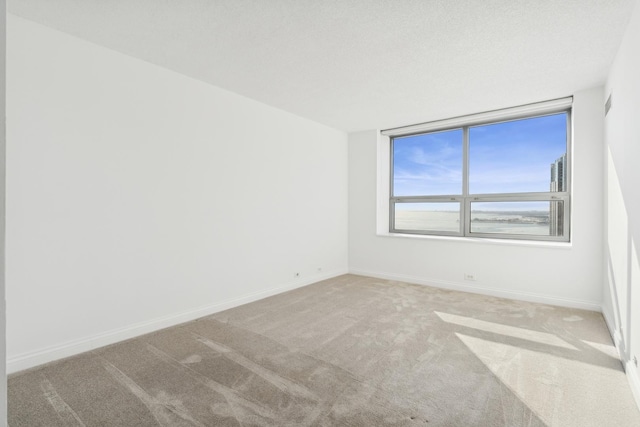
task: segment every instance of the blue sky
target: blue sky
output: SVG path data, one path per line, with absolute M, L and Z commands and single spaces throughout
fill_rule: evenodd
M 425 134 L 394 139 L 394 196 L 420 195 L 461 195 L 462 187 L 462 129 L 456 129 L 451 131 Z
M 469 194 L 549 191 L 550 164 L 566 152 L 566 113 L 552 115 L 470 128 L 469 164 Z M 394 142 L 394 196 L 425 195 L 460 195 L 462 191 L 462 129 L 455 129 L 450 131 L 396 138 Z

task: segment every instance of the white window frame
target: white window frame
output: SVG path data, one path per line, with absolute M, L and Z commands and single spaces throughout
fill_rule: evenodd
M 378 178 L 378 234 L 399 234 L 462 237 L 521 240 L 569 242 L 571 233 L 572 145 L 572 97 L 559 99 L 506 109 L 498 110 L 466 116 L 391 129 L 381 131 L 378 149 Z M 560 192 L 500 193 L 470 195 L 468 191 L 469 145 L 468 131 L 470 127 L 543 116 L 567 112 L 566 191 Z M 446 131 L 453 129 L 463 129 L 463 186 L 461 195 L 413 196 L 396 196 L 392 195 L 393 183 L 393 138 L 425 133 Z M 559 201 L 563 202 L 563 236 L 542 236 L 518 234 L 471 232 L 471 204 L 475 202 L 518 202 L 521 201 Z M 394 220 L 395 204 L 410 202 L 460 202 L 461 212 L 460 228 L 457 232 L 410 230 L 399 230 L 394 228 Z

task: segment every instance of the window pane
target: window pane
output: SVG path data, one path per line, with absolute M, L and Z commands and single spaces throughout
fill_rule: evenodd
M 469 194 L 544 192 L 566 191 L 567 161 L 566 157 L 567 147 L 567 113 L 472 127 L 469 128 Z
M 563 236 L 564 205 L 562 201 L 540 201 L 526 202 L 471 202 L 471 233 L 490 233 L 547 236 Z
M 395 203 L 395 230 L 418 231 L 429 231 L 460 232 L 460 202 L 451 202 L 435 203 L 428 202 L 424 203 Z
M 463 133 L 461 129 L 394 138 L 393 143 L 393 196 L 448 195 L 460 195 L 462 191 L 462 167 Z

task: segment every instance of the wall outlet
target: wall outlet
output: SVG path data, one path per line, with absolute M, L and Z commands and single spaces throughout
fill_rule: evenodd
M 474 274 L 468 273 L 464 273 L 464 280 L 471 281 L 475 281 L 476 279 Z

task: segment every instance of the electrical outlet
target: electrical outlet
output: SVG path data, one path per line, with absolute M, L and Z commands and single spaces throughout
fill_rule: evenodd
M 476 279 L 474 275 L 475 274 L 468 273 L 464 273 L 464 280 L 471 281 L 475 281 Z

